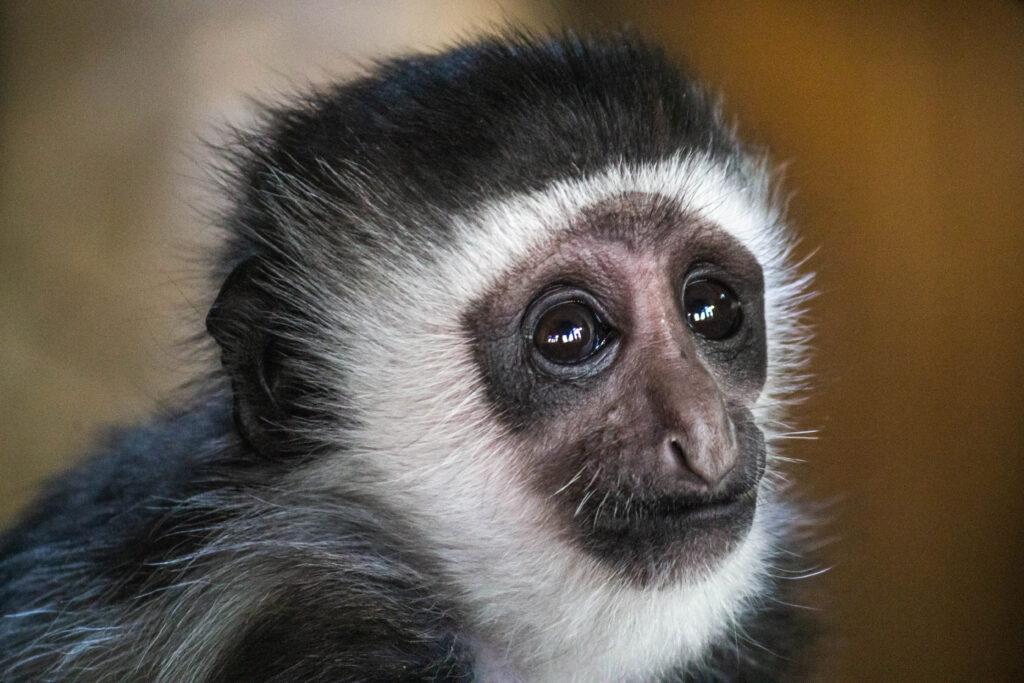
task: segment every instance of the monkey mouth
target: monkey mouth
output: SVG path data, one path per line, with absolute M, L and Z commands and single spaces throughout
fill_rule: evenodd
M 627 499 L 626 504 L 610 506 L 610 510 L 599 509 L 594 512 L 592 519 L 595 527 L 607 532 L 617 532 L 629 534 L 642 534 L 646 531 L 667 532 L 675 528 L 682 532 L 717 526 L 732 526 L 735 521 L 752 515 L 756 502 L 756 487 L 751 487 L 712 497 L 666 496 Z
M 654 518 L 658 517 L 672 519 L 676 518 L 692 520 L 712 520 L 733 515 L 754 502 L 753 489 L 749 491 L 723 496 L 707 500 L 679 500 L 657 501 L 651 507 L 650 516 Z
M 607 564 L 625 578 L 640 585 L 661 585 L 705 572 L 742 543 L 753 525 L 757 499 L 757 485 L 711 497 L 668 495 L 615 497 L 615 500 L 582 509 L 572 520 L 576 536 L 584 551 Z

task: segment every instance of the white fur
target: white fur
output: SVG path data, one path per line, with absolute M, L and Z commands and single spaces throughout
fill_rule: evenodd
M 479 663 L 491 677 L 543 681 L 643 679 L 677 663 L 698 660 L 711 640 L 729 636 L 739 612 L 759 597 L 773 544 L 771 477 L 765 477 L 758 515 L 746 541 L 705 578 L 662 589 L 640 589 L 614 579 L 609 570 L 559 536 L 544 503 L 522 484 L 527 478 L 516 471 L 518 442 L 499 427 L 490 411 L 460 315 L 516 264 L 543 250 L 587 207 L 630 191 L 664 196 L 731 233 L 756 256 L 765 272 L 769 375 L 754 415 L 769 438 L 769 468 L 772 437 L 782 430 L 778 408 L 792 391 L 792 371 L 801 358 L 803 332 L 796 318 L 806 282 L 791 275 L 790 252 L 763 168 L 754 165 L 724 168 L 701 156 L 681 156 L 638 168 L 619 164 L 591 177 L 557 182 L 537 193 L 503 198 L 471 214 L 453 219 L 458 237 L 436 263 L 378 262 L 375 276 L 339 282 L 333 303 L 324 311 L 319 348 L 337 349 L 336 368 L 345 374 L 346 404 L 355 409 L 359 426 L 336 436 L 348 446 L 343 458 L 329 459 L 302 475 L 296 485 L 330 486 L 340 491 L 374 489 L 402 505 L 428 546 L 436 549 L 456 593 L 471 615 L 479 648 Z M 351 481 L 352 472 L 373 472 L 365 480 Z M 356 339 L 331 330 L 359 329 Z

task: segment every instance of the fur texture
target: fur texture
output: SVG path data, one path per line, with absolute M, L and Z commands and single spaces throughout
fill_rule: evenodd
M 792 678 L 805 625 L 788 603 L 789 582 L 801 572 L 793 531 L 800 518 L 786 502 L 779 441 L 786 436 L 783 409 L 800 385 L 807 332 L 799 320 L 808 280 L 796 274 L 767 168 L 740 146 L 705 93 L 651 48 L 632 37 L 546 39 L 512 35 L 382 64 L 370 75 L 269 112 L 259 133 L 242 135 L 233 151 L 235 204 L 218 273 L 225 283 L 208 321 L 224 364 L 191 404 L 148 425 L 121 432 L 70 474 L 54 482 L 34 509 L 0 541 L 0 671 L 4 680 L 761 680 Z M 520 483 L 515 436 L 495 417 L 460 316 L 504 275 L 542 251 L 590 207 L 635 192 L 656 196 L 724 229 L 755 255 L 764 272 L 769 378 L 752 412 L 768 443 L 768 464 L 751 533 L 721 565 L 671 586 L 632 587 L 552 531 L 545 508 Z

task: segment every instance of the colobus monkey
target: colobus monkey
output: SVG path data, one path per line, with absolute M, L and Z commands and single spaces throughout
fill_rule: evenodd
M 217 295 L 205 323 L 222 362 L 189 405 L 114 436 L 98 453 L 55 482 L 0 545 L 0 677 L 5 681 L 228 681 L 461 680 L 501 681 L 792 680 L 806 628 L 787 598 L 796 518 L 778 472 L 781 408 L 792 394 L 806 334 L 798 316 L 807 284 L 792 266 L 791 248 L 765 164 L 738 141 L 713 100 L 657 50 L 630 36 L 544 38 L 515 33 L 383 63 L 365 76 L 269 111 L 259 132 L 239 136 Z

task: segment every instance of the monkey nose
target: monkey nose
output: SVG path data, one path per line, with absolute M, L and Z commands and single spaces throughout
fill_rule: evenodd
M 732 442 L 719 442 L 694 444 L 682 434 L 668 434 L 663 441 L 661 449 L 663 460 L 670 470 L 687 480 L 700 491 L 709 492 L 717 487 L 722 480 L 734 469 L 737 461 L 737 450 Z

